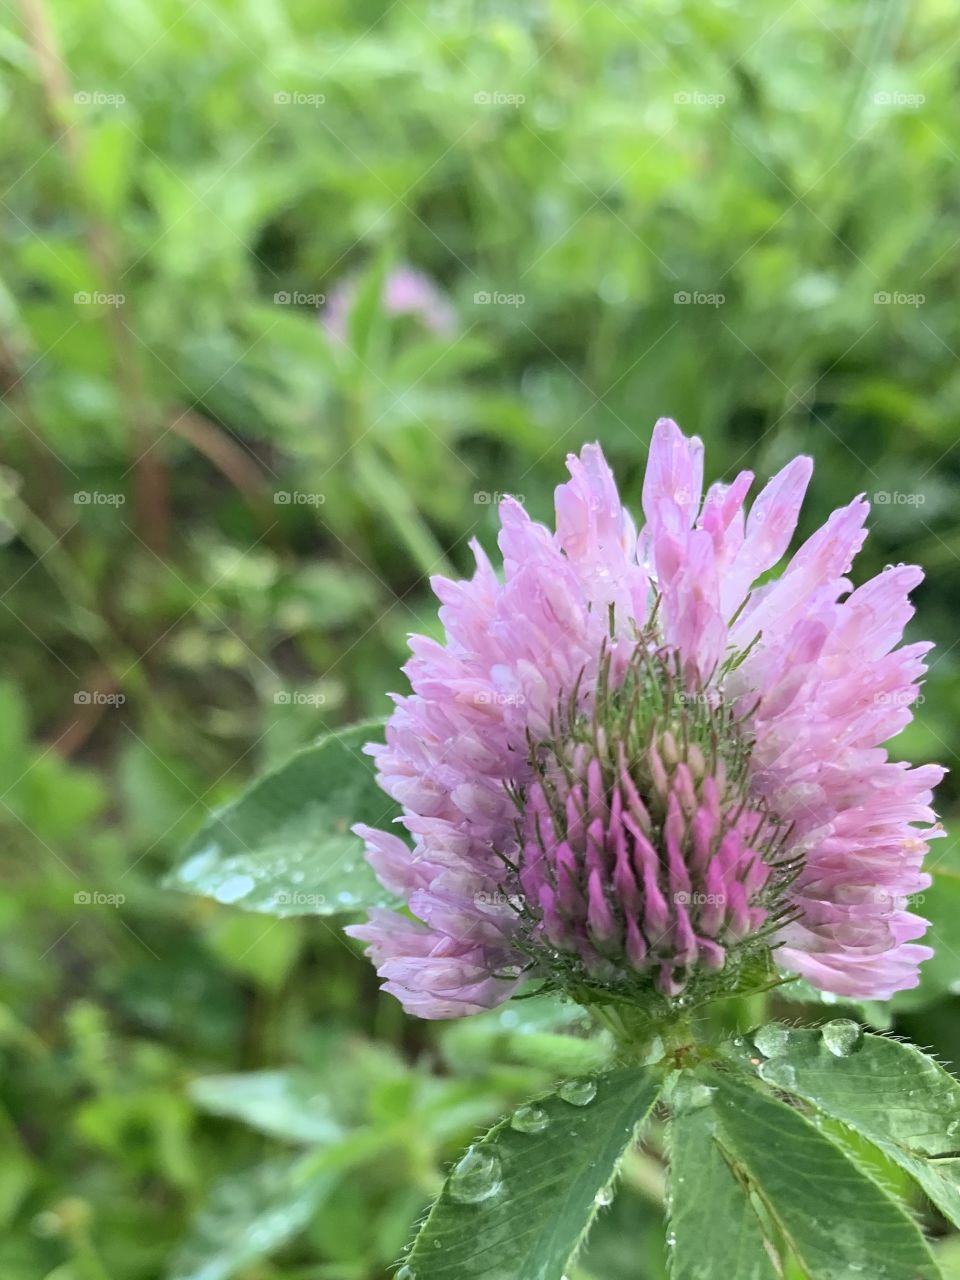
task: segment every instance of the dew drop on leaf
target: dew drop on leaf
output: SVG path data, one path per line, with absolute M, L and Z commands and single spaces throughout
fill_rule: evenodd
M 615 1194 L 615 1190 L 611 1182 L 597 1192 L 594 1201 L 597 1206 L 603 1207 L 608 1206 L 613 1202 Z
M 237 874 L 229 877 L 214 889 L 213 896 L 217 901 L 223 904 L 231 904 L 246 896 L 255 886 L 255 881 L 252 876 L 244 874 Z
M 782 1055 L 788 1047 L 790 1038 L 790 1029 L 775 1023 L 761 1028 L 752 1035 L 753 1044 L 759 1053 L 768 1058 L 774 1058 Z
M 838 1057 L 848 1056 L 858 1047 L 862 1038 L 862 1028 L 855 1022 L 848 1019 L 837 1019 L 824 1024 L 821 1030 L 822 1039 L 825 1045 L 831 1053 Z
M 779 1088 L 790 1089 L 796 1086 L 797 1079 L 795 1067 L 783 1058 L 773 1058 L 761 1064 L 758 1070 L 759 1077 L 767 1083 Z
M 200 880 L 204 874 L 215 866 L 220 853 L 219 847 L 214 844 L 208 846 L 189 858 L 187 862 L 182 865 L 177 873 L 177 878 L 183 883 L 192 884 Z
M 548 1127 L 550 1122 L 549 1117 L 545 1110 L 538 1106 L 530 1104 L 519 1107 L 513 1114 L 511 1118 L 511 1127 L 518 1132 L 532 1134 L 541 1132 Z
M 677 1081 L 670 1097 L 671 1106 L 677 1112 L 681 1113 L 696 1110 L 708 1105 L 716 1093 L 716 1089 L 681 1075 Z
M 661 1061 L 665 1055 L 665 1046 L 661 1036 L 656 1035 L 649 1043 L 641 1059 L 641 1065 L 652 1065 Z
M 580 1078 L 566 1081 L 559 1086 L 558 1093 L 560 1098 L 571 1105 L 583 1107 L 589 1105 L 595 1098 L 597 1091 L 596 1082 L 590 1078 Z
M 481 1202 L 496 1194 L 502 1186 L 500 1159 L 493 1153 L 472 1146 L 455 1166 L 449 1178 L 448 1189 L 451 1198 L 461 1203 L 473 1204 Z
M 403 1265 L 396 1273 L 393 1280 L 416 1280 L 416 1272 L 408 1265 Z

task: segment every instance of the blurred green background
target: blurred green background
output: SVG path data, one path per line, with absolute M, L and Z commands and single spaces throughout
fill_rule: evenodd
M 498 493 L 513 492 L 545 520 L 567 451 L 599 438 L 636 509 L 652 421 L 667 414 L 704 438 L 713 479 L 749 465 L 763 478 L 800 450 L 817 461 L 802 533 L 861 490 L 876 503 L 858 580 L 892 562 L 919 561 L 927 570 L 913 635 L 938 641 L 919 717 L 896 749 L 955 767 L 960 605 L 960 321 L 955 300 L 960 198 L 956 12 L 951 4 L 670 0 L 647 4 L 257 0 L 28 0 L 5 11 L 0 39 L 0 199 L 7 244 L 0 270 L 0 562 L 4 675 L 0 691 L 0 1274 L 7 1280 L 321 1280 L 383 1280 L 449 1160 L 477 1130 L 565 1065 L 552 1021 L 510 1011 L 447 1029 L 407 1020 L 333 921 L 272 920 L 158 888 L 163 873 L 212 807 L 327 727 L 386 712 L 410 630 L 437 630 L 427 574 L 467 570 L 471 535 L 493 548 Z M 960 865 L 948 839 L 933 846 L 934 885 L 923 902 L 938 950 L 919 991 L 897 999 L 895 1030 L 960 1060 Z M 592 1280 L 662 1278 L 662 1179 L 653 1140 L 574 1274 Z M 304 1192 L 293 1135 L 320 1144 L 348 1135 L 347 1153 Z M 258 1105 L 207 1076 L 260 1071 Z M 954 1244 L 929 1208 L 917 1205 L 947 1259 Z M 948 778 L 941 801 L 948 818 L 958 792 Z

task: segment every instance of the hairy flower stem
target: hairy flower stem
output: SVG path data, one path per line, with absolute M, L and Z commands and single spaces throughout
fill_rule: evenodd
M 644 1017 L 634 1006 L 597 1003 L 591 1006 L 591 1013 L 596 1023 L 611 1033 L 616 1041 L 616 1058 L 625 1065 L 647 1065 L 670 1056 L 679 1061 L 697 1053 L 697 1038 L 694 1033 L 693 1021 L 689 1014 L 657 1021 Z

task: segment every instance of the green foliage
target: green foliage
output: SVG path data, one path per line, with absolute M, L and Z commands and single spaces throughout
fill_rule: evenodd
M 190 1086 L 190 1095 L 199 1107 L 214 1114 L 234 1117 L 270 1135 L 305 1144 L 329 1143 L 342 1135 L 342 1129 L 328 1095 L 317 1092 L 317 1082 L 306 1073 L 283 1070 L 197 1078 Z
M 378 826 L 389 825 L 399 808 L 378 788 L 372 761 L 361 749 L 383 726 L 369 722 L 327 735 L 257 782 L 236 800 L 211 816 L 194 838 L 186 859 L 168 878 L 168 886 L 210 896 L 221 902 L 277 916 L 326 915 L 387 904 L 390 900 L 363 857 L 363 842 L 349 830 L 355 820 Z
M 764 1078 L 791 1095 L 805 1099 L 867 1139 L 915 1179 L 947 1218 L 960 1226 L 960 1084 L 938 1063 L 911 1045 L 871 1034 L 859 1036 L 846 1021 L 828 1023 L 823 1031 L 799 1028 L 785 1030 L 776 1056 L 760 1065 Z M 837 1054 L 837 1036 L 858 1036 L 854 1052 Z
M 865 1174 L 802 1114 L 759 1089 L 718 1074 L 705 1076 L 716 1093 L 708 1105 L 715 1110 L 717 1122 L 714 1138 L 734 1173 L 756 1193 L 806 1274 L 816 1278 L 855 1274 L 862 1269 L 867 1274 L 891 1280 L 919 1280 L 938 1276 L 936 1265 L 915 1223 L 876 1182 Z
M 177 1252 L 170 1271 L 170 1280 L 227 1280 L 245 1266 L 278 1248 L 302 1230 L 315 1213 L 331 1182 L 330 1175 L 313 1173 L 306 1158 L 276 1158 L 242 1174 L 225 1179 L 213 1187 L 209 1200 L 197 1216 L 191 1233 Z
M 712 1273 L 733 1276 L 747 1280 L 776 1280 L 777 1270 L 773 1257 L 768 1253 L 761 1222 L 751 1202 L 749 1184 L 740 1178 L 715 1138 L 716 1118 L 710 1105 L 679 1107 L 670 1124 L 670 1233 L 673 1280 L 698 1280 Z M 701 1084 L 700 1089 L 709 1090 L 711 1086 Z
M 868 1274 L 891 1280 L 936 1280 L 942 1273 L 907 1205 L 885 1175 L 884 1158 L 892 1160 L 919 1182 L 949 1217 L 954 1213 L 952 1129 L 956 1127 L 958 1086 L 943 1069 L 917 1049 L 870 1034 L 847 1020 L 834 1020 L 819 1030 L 768 1024 L 755 1033 L 750 1046 L 740 1037 L 718 1054 L 681 1038 L 655 1065 L 619 1067 L 600 1075 L 569 1078 L 557 1091 L 524 1102 L 455 1161 L 399 1272 L 405 1279 L 468 1275 L 481 1280 L 563 1280 L 598 1214 L 615 1200 L 617 1178 L 641 1155 L 633 1146 L 658 1099 L 670 1111 L 665 1140 L 669 1169 L 667 1241 L 673 1280 L 704 1280 L 719 1275 L 768 1280 L 787 1274 L 818 1280 Z M 591 1276 L 589 1247 L 576 1273 Z
M 467 1276 L 510 1276 L 518 1280 L 558 1279 L 578 1246 L 600 1204 L 613 1199 L 612 1185 L 624 1152 L 654 1105 L 661 1083 L 653 1073 L 625 1069 L 595 1078 L 587 1076 L 569 1081 L 557 1092 L 525 1104 L 468 1149 L 451 1171 L 405 1262 L 412 1275 L 427 1280 Z

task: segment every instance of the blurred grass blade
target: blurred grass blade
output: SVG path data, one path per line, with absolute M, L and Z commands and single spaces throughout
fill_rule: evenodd
M 352 460 L 357 475 L 358 487 L 365 496 L 371 509 L 379 513 L 394 530 L 425 578 L 438 573 L 455 578 L 459 576 L 439 544 L 406 487 L 378 457 L 373 449 L 357 446 Z
M 497 1124 L 453 1167 L 406 1260 L 417 1280 L 454 1280 L 510 1277 L 514 1280 L 561 1280 L 568 1262 L 581 1243 L 628 1146 L 657 1099 L 662 1079 L 649 1070 L 630 1068 L 579 1081 L 576 1086 L 538 1100 Z
M 360 748 L 381 732 L 381 722 L 366 722 L 328 734 L 244 791 L 239 798 L 212 814 L 191 843 L 185 861 L 167 876 L 165 886 L 210 897 L 248 910 L 280 916 L 327 915 L 391 904 L 391 896 L 382 888 L 364 858 L 362 841 L 349 830 L 356 821 L 385 827 L 399 810 L 376 784 L 373 762 Z
M 382 345 L 387 324 L 387 318 L 384 305 L 384 296 L 387 276 L 390 265 L 390 254 L 384 251 L 379 254 L 361 276 L 349 310 L 348 329 L 350 347 L 354 355 L 362 365 L 379 364 L 379 350 Z

